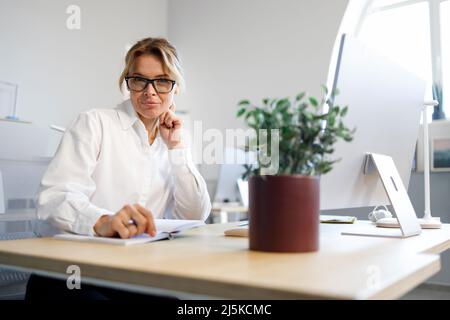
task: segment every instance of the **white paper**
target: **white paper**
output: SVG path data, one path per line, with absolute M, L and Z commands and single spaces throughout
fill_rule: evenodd
M 59 234 L 54 236 L 55 239 L 68 240 L 87 242 L 97 242 L 118 245 L 130 245 L 151 242 L 163 239 L 170 238 L 172 234 L 184 230 L 203 225 L 206 224 L 200 220 L 189 220 L 167 219 L 155 219 L 155 223 L 157 232 L 156 236 L 152 237 L 147 234 L 141 234 L 129 239 L 112 238 L 104 237 L 95 237 L 72 234 Z

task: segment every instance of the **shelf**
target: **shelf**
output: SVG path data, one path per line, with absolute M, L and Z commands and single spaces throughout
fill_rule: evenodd
M 0 117 L 0 121 L 3 121 L 17 123 L 29 124 L 33 123 L 31 121 L 23 120 L 17 120 L 9 119 L 2 117 Z

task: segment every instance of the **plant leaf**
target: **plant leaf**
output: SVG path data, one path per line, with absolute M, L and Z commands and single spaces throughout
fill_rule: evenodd
M 326 110 L 321 110 L 318 106 L 323 106 L 326 98 L 319 100 L 314 97 L 305 98 L 305 92 L 300 92 L 293 101 L 289 98 L 265 98 L 259 106 L 252 105 L 249 100 L 243 100 L 239 103 L 240 108 L 237 112 L 237 117 L 242 117 L 247 126 L 255 130 L 267 129 L 267 137 L 257 135 L 252 141 L 251 149 L 258 154 L 271 150 L 270 129 L 279 129 L 279 170 L 277 175 L 320 175 L 331 171 L 336 160 L 327 158 L 333 154 L 335 143 L 339 140 L 352 141 L 355 130 L 345 126 L 342 120 L 348 113 L 348 106 L 342 107 L 334 105 L 334 100 L 329 96 L 331 102 Z M 247 166 L 244 176 L 261 175 L 261 170 L 264 166 L 258 157 L 255 166 Z M 322 89 L 328 94 L 327 88 L 322 85 Z M 337 95 L 337 89 L 332 93 Z
M 241 116 L 246 112 L 246 108 L 243 108 L 239 109 L 236 115 L 236 117 L 240 117 Z
M 250 101 L 248 100 L 241 100 L 238 104 L 238 106 L 250 105 Z
M 298 94 L 295 99 L 296 99 L 297 103 L 298 102 L 303 99 L 306 93 L 304 92 L 302 92 Z
M 319 106 L 318 105 L 318 101 L 317 99 L 313 97 L 309 97 L 309 101 L 311 104 L 312 105 L 315 107 Z

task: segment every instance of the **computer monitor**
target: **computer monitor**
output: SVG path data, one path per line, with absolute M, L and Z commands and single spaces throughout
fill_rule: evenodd
M 338 89 L 339 93 L 334 100 L 335 105 L 349 106 L 348 114 L 343 120 L 346 125 L 351 128 L 356 128 L 353 141 L 349 143 L 342 141 L 337 141 L 332 158 L 342 159 L 334 165 L 333 170 L 321 177 L 321 210 L 365 207 L 379 205 L 385 205 L 390 203 L 378 174 L 364 175 L 363 170 L 365 157 L 368 152 L 386 155 L 392 157 L 405 187 L 407 188 L 409 181 L 419 129 L 421 111 L 423 106 L 425 93 L 425 82 L 384 57 L 369 49 L 356 39 L 344 34 L 341 40 L 332 89 Z
M 240 196 L 238 185 L 238 181 L 244 173 L 245 169 L 242 164 L 222 164 L 220 168 L 219 176 L 217 184 L 216 191 L 214 198 L 214 202 L 222 203 L 233 202 L 233 203 L 241 201 Z
M 245 171 L 244 164 L 254 163 L 254 153 L 249 153 L 237 148 L 226 147 L 224 150 L 224 160 L 220 167 L 220 169 L 214 201 L 219 203 L 228 202 L 241 202 L 245 207 L 248 203 L 248 194 L 244 195 L 245 191 L 245 182 L 242 182 L 241 178 Z

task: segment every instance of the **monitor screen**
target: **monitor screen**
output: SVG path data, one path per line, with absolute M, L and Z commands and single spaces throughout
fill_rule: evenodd
M 392 157 L 405 187 L 408 187 L 409 180 L 420 123 L 420 118 L 425 96 L 425 82 L 379 54 L 369 49 L 356 39 L 344 34 L 341 40 L 338 58 L 334 73 L 333 90 L 338 89 L 339 93 L 334 100 L 335 105 L 344 106 L 349 105 L 348 113 L 343 120 L 346 125 L 351 128 L 356 128 L 353 141 L 349 143 L 340 140 L 336 144 L 332 158 L 341 159 L 334 166 L 332 171 L 321 177 L 321 210 L 363 207 L 389 204 L 388 198 L 381 182 L 376 172 L 368 176 L 363 173 L 364 162 L 366 153 L 377 153 Z

